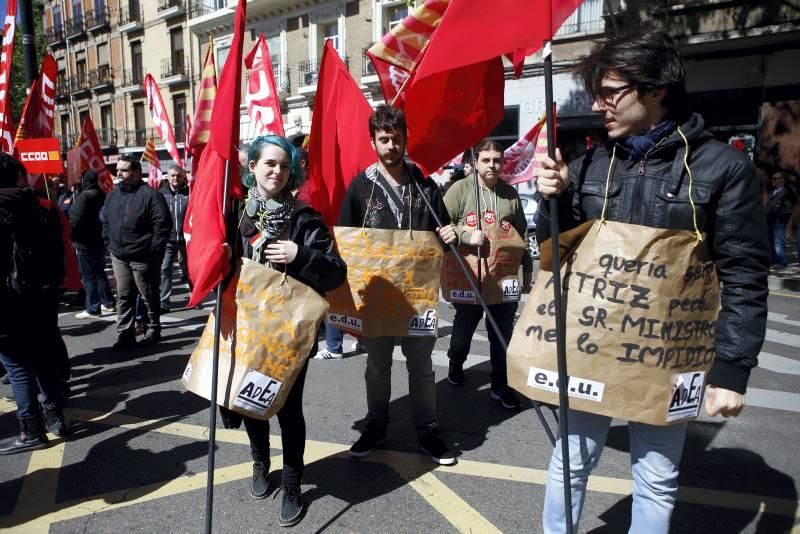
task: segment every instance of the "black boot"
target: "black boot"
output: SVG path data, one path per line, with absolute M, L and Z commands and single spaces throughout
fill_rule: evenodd
M 282 504 L 279 521 L 280 526 L 285 527 L 290 527 L 299 523 L 303 517 L 304 507 L 301 495 L 301 490 L 299 485 L 283 485 L 282 489 L 283 493 Z
M 44 419 L 47 430 L 59 437 L 63 437 L 67 435 L 69 431 L 69 429 L 64 416 L 63 410 L 59 408 L 57 409 L 47 409 L 43 409 Z
M 262 462 L 256 461 L 253 465 L 253 472 L 250 490 L 251 497 L 255 499 L 263 499 L 269 494 L 268 476 L 270 467 L 270 461 Z
M 0 443 L 0 455 L 7 455 L 41 449 L 46 447 L 48 443 L 48 439 L 44 427 L 44 419 L 40 416 L 23 419 L 19 419 L 20 433 L 17 438 Z

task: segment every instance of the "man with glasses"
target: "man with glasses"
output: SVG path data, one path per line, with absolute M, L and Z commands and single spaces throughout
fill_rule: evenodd
M 709 415 L 737 416 L 744 407 L 744 394 L 751 369 L 756 366 L 766 327 L 768 256 L 766 222 L 754 166 L 746 156 L 717 140 L 705 128 L 701 115 L 689 113 L 684 64 L 673 40 L 660 30 L 628 35 L 599 45 L 576 68 L 594 99 L 592 110 L 600 114 L 609 136 L 608 144 L 595 147 L 567 166 L 557 150 L 556 161 L 547 158 L 536 186 L 544 198 L 558 197 L 561 231 L 573 228 L 586 220 L 600 219 L 606 197 L 606 220 L 658 228 L 694 230 L 696 225 L 705 236 L 721 282 L 721 307 L 716 324 L 716 361 L 708 374 L 705 407 Z M 660 426 L 630 422 L 629 426 L 633 487 L 631 532 L 667 534 L 677 494 L 678 467 L 688 423 Z M 612 418 L 570 410 L 568 419 L 573 523 L 577 529 L 589 475 L 600 459 Z M 546 490 L 543 519 L 545 533 L 565 532 L 561 445 L 557 442 L 552 456 Z M 539 206 L 538 242 L 548 239 L 550 214 L 547 201 Z M 607 192 L 608 182 L 615 185 Z

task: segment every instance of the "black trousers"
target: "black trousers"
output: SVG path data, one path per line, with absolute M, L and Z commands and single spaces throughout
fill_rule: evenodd
M 302 407 L 302 401 L 304 386 L 308 365 L 307 359 L 294 384 L 282 408 L 277 414 L 278 420 L 281 430 L 283 457 L 282 483 L 289 486 L 300 487 L 304 465 L 303 459 L 306 435 L 306 427 Z M 268 420 L 261 420 L 245 416 L 243 420 L 250 442 L 252 458 L 256 462 L 269 462 L 269 438 L 270 426 Z
M 455 363 L 463 363 L 466 359 L 469 352 L 473 335 L 478 324 L 483 315 L 483 310 L 480 305 L 464 304 L 454 304 L 456 311 L 448 354 L 449 359 Z M 506 352 L 493 328 L 485 321 L 486 328 L 490 345 L 491 375 L 491 387 L 495 390 L 507 386 Z M 488 307 L 499 327 L 506 344 L 510 341 L 514 324 L 514 315 L 518 307 L 518 302 L 489 305 Z

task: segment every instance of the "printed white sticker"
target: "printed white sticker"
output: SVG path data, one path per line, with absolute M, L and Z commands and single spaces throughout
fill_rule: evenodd
M 568 396 L 600 403 L 603 397 L 605 384 L 603 383 L 573 376 L 570 376 L 568 386 Z M 553 371 L 532 367 L 529 371 L 527 386 L 555 393 L 558 393 L 558 373 Z
M 437 322 L 436 311 L 432 309 L 429 309 L 425 311 L 424 315 L 415 315 L 411 320 L 409 324 L 409 336 L 431 336 L 435 335 Z
M 677 374 L 673 375 L 673 392 L 666 418 L 667 422 L 672 422 L 684 419 L 698 416 L 702 399 L 705 372 L 693 372 Z
M 463 302 L 472 303 L 476 302 L 475 294 L 473 291 L 463 290 L 451 290 L 450 295 L 450 300 L 456 302 Z
M 360 332 L 362 331 L 362 320 L 355 317 L 350 317 L 342 314 L 327 313 L 326 322 L 332 325 L 340 328 L 354 330 Z
M 282 383 L 266 375 L 254 370 L 250 370 L 242 383 L 242 387 L 238 394 L 234 400 L 234 405 L 260 415 L 264 415 L 270 407 L 282 385 Z
M 190 379 L 192 372 L 192 367 L 191 363 L 188 363 L 185 370 L 183 374 L 183 381 L 187 383 Z
M 519 281 L 515 278 L 502 281 L 503 291 L 503 302 L 518 302 L 520 298 L 520 286 Z

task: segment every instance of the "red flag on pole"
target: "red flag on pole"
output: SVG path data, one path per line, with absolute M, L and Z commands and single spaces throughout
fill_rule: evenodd
M 151 188 L 156 189 L 160 186 L 161 174 L 160 164 L 157 155 L 154 141 L 152 136 L 148 136 L 143 154 L 142 153 L 141 161 L 147 162 L 149 166 L 148 179 L 148 184 Z
M 87 115 L 83 122 L 80 137 L 80 144 L 78 148 L 80 152 L 80 164 L 81 172 L 87 169 L 94 169 L 98 174 L 98 183 L 103 191 L 107 193 L 114 187 L 113 179 L 108 169 L 105 164 L 100 146 L 91 118 Z
M 323 215 L 323 219 L 330 227 L 336 223 L 348 184 L 356 175 L 375 161 L 375 153 L 370 141 L 368 123 L 372 110 L 361 91 L 331 43 L 327 40 L 323 53 L 313 114 L 308 152 L 309 169 L 308 178 L 300 194 L 302 198 Z
M 9 87 L 11 66 L 13 54 L 15 29 L 17 10 L 17 0 L 8 0 L 3 35 L 2 52 L 0 56 L 0 151 L 12 153 L 14 133 Z
M 374 68 L 379 79 L 384 96 L 385 101 L 392 104 L 393 106 L 402 108 L 405 103 L 405 91 L 401 92 L 404 84 L 410 75 L 409 71 L 399 66 L 390 63 L 374 55 L 370 52 L 366 52 Z
M 272 134 L 284 136 L 285 134 L 270 55 L 266 41 L 262 32 L 255 45 L 245 59 L 245 65 L 250 71 L 248 83 L 248 93 L 246 98 L 248 113 L 251 123 L 251 129 L 254 137 L 263 134 Z
M 405 109 L 409 134 L 408 153 L 425 172 L 432 172 L 454 156 L 487 135 L 503 117 L 504 70 L 499 56 L 517 53 L 517 59 L 522 56 L 521 52 L 532 53 L 540 48 L 545 40 L 551 38 L 551 26 L 557 29 L 580 4 L 582 0 L 552 0 L 552 21 L 547 21 L 551 0 L 496 0 L 490 3 L 480 0 L 453 0 L 433 35 L 416 72 L 414 81 L 407 90 Z M 484 39 L 464 39 L 466 35 L 485 35 L 485 28 L 503 28 Z
M 241 197 L 242 191 L 238 161 L 239 125 L 239 110 L 241 98 L 242 43 L 246 14 L 246 0 L 239 0 L 234 21 L 234 34 L 228 57 L 223 68 L 211 118 L 209 140 L 197 166 L 197 176 L 185 217 L 184 230 L 187 240 L 188 268 L 190 277 L 194 284 L 188 307 L 195 306 L 224 279 L 230 267 L 228 258 L 223 246 L 226 240 L 225 220 L 223 213 L 223 203 L 228 201 L 223 194 L 226 164 L 229 163 L 229 193 Z
M 16 143 L 18 139 L 43 138 L 48 138 L 52 136 L 54 119 L 57 67 L 55 58 L 48 54 L 43 58 L 39 76 L 32 84 L 24 105 L 14 142 Z
M 152 75 L 147 74 L 144 81 L 144 85 L 147 96 L 148 105 L 155 128 L 159 135 L 164 147 L 173 159 L 179 166 L 183 167 L 183 162 L 177 147 L 172 127 L 157 84 Z
M 204 63 L 195 103 L 195 112 L 191 134 L 188 139 L 188 149 L 192 157 L 192 181 L 197 173 L 197 167 L 203 150 L 207 144 L 210 133 L 211 116 L 217 91 L 217 72 L 214 57 L 214 45 L 213 38 L 211 38 Z
M 513 185 L 533 180 L 537 172 L 542 169 L 541 161 L 547 156 L 547 134 L 546 117 L 542 117 L 531 129 L 526 135 L 504 151 L 504 165 L 501 179 L 510 185 Z

